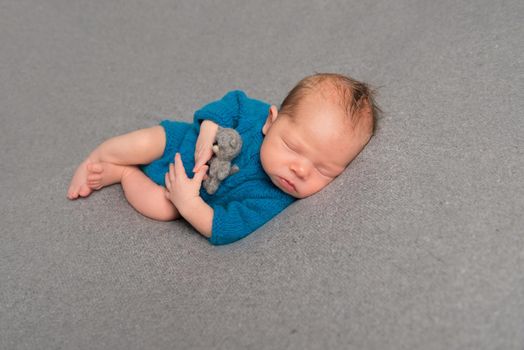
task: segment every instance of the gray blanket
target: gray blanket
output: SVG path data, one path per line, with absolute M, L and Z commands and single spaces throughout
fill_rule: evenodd
M 522 349 L 524 345 L 524 160 L 523 1 L 517 1 L 255 1 L 154 1 L 0 0 L 1 215 L 0 252 L 0 349 Z M 277 105 L 299 79 L 315 72 L 340 72 L 380 87 L 378 100 L 385 113 L 370 144 L 340 177 L 319 194 L 296 203 L 247 238 L 229 246 L 213 247 L 184 221 L 164 223 L 146 219 L 128 205 L 118 184 L 82 200 L 68 201 L 65 194 L 74 169 L 92 148 L 111 136 L 154 125 L 166 117 L 190 121 L 194 110 L 236 88 Z

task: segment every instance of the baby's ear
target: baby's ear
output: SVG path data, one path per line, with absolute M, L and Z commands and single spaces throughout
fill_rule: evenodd
M 266 122 L 263 127 L 262 131 L 265 136 L 266 134 L 269 129 L 276 120 L 278 116 L 278 110 L 276 106 L 272 104 L 269 110 L 268 115 Z

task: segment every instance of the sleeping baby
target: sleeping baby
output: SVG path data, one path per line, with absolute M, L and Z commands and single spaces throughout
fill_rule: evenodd
M 339 175 L 367 144 L 373 134 L 378 108 L 374 101 L 373 92 L 368 85 L 343 75 L 330 73 L 319 73 L 302 79 L 289 93 L 278 109 L 275 105 L 251 98 L 239 90 L 229 92 L 219 100 L 210 103 L 195 112 L 193 123 L 165 120 L 155 126 L 108 139 L 94 149 L 76 170 L 69 187 L 67 195 L 70 200 L 89 196 L 93 191 L 117 183 L 121 183 L 126 199 L 138 212 L 153 219 L 166 221 L 184 218 L 212 244 L 227 244 L 247 236 L 279 213 L 296 200 L 310 196 L 323 189 Z M 219 127 L 233 129 L 241 136 L 242 148 L 233 161 L 237 169 L 222 181 L 214 193 L 208 193 L 201 184 L 208 176 L 209 162 L 214 155 L 213 148 Z M 191 171 L 194 177 L 187 177 Z

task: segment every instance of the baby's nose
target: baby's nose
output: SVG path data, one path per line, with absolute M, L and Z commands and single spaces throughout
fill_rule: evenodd
M 301 164 L 296 164 L 292 166 L 292 171 L 298 176 L 296 177 L 302 178 L 306 177 L 308 173 L 307 167 Z

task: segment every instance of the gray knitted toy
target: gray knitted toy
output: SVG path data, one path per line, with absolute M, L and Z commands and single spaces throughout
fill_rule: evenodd
M 214 155 L 209 162 L 209 167 L 208 178 L 203 181 L 203 186 L 210 195 L 214 194 L 217 190 L 220 184 L 226 177 L 239 171 L 239 166 L 231 164 L 232 160 L 240 153 L 242 146 L 242 139 L 235 129 L 218 127 L 215 144 L 213 146 L 213 151 Z

